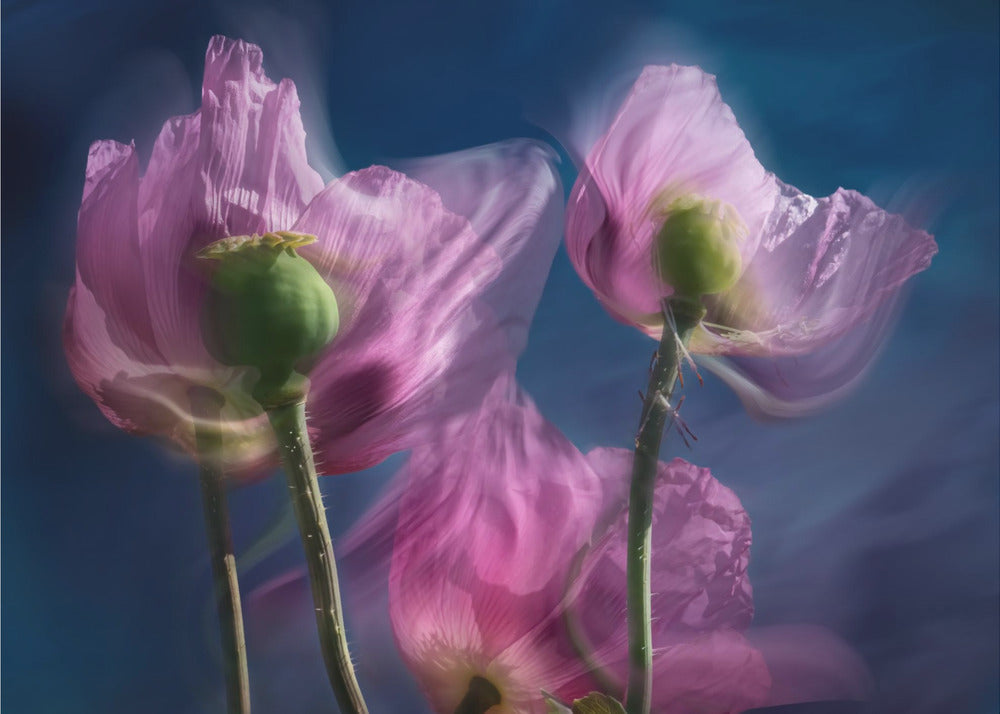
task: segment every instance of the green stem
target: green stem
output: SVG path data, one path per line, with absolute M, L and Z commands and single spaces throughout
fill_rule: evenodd
M 625 707 L 628 714 L 649 714 L 652 694 L 652 666 L 650 568 L 653 500 L 661 440 L 668 411 L 668 405 L 680 369 L 677 339 L 685 346 L 705 311 L 698 300 L 676 297 L 668 300 L 667 307 L 673 314 L 677 329 L 676 338 L 669 325 L 665 326 L 661 342 L 651 372 L 642 410 L 634 457 L 629 502 L 627 557 L 627 609 L 629 652 L 629 675 Z
M 212 390 L 204 388 L 195 388 L 189 393 L 196 418 L 195 435 L 200 467 L 200 482 L 221 639 L 229 714 L 249 714 L 251 709 L 246 649 L 237 572 L 229 522 L 223 471 L 220 458 L 223 445 L 219 426 L 222 397 Z
M 298 403 L 268 408 L 267 413 L 276 436 L 281 456 L 287 475 L 293 503 L 307 562 L 321 646 L 329 678 L 341 711 L 345 714 L 367 714 L 368 710 L 361 693 L 350 658 L 343 619 L 335 559 L 317 479 L 313 456 L 307 433 L 304 403 Z

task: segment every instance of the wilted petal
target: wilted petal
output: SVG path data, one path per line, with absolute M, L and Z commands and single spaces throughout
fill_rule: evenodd
M 578 272 L 615 317 L 627 323 L 658 322 L 659 302 L 664 291 L 652 267 L 653 238 L 656 229 L 649 213 L 651 201 L 664 190 L 699 194 L 733 205 L 750 231 L 742 252 L 747 258 L 755 252 L 764 223 L 773 206 L 776 190 L 773 177 L 762 169 L 729 107 L 721 100 L 714 78 L 697 68 L 672 65 L 668 67 L 646 66 L 610 127 L 589 153 L 570 198 L 567 217 L 567 250 Z M 658 324 L 645 327 L 651 334 L 660 332 Z

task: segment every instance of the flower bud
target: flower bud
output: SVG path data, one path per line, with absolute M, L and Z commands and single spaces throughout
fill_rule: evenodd
M 338 305 L 333 291 L 310 263 L 296 253 L 296 248 L 315 241 L 315 236 L 286 232 L 277 232 L 261 235 L 230 237 L 211 244 L 198 253 L 198 257 L 220 261 L 211 280 L 202 315 L 202 332 L 208 352 L 225 365 L 255 367 L 261 375 L 251 394 L 265 409 L 304 399 L 308 383 L 305 377 L 313 359 L 336 336 L 339 326 Z
M 653 262 L 661 280 L 679 295 L 695 297 L 722 292 L 733 286 L 742 272 L 742 260 L 740 246 L 748 230 L 734 208 L 724 202 L 709 200 L 693 194 L 688 194 L 672 200 L 663 207 L 662 200 L 654 204 L 654 213 L 664 220 L 655 238 Z

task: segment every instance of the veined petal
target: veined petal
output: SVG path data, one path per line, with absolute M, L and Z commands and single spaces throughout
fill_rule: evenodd
M 261 50 L 252 44 L 217 36 L 211 40 L 206 56 L 201 109 L 194 114 L 169 120 L 163 127 L 140 188 L 140 231 L 152 317 L 161 351 L 173 364 L 204 365 L 208 360 L 201 342 L 199 320 L 206 267 L 197 263 L 194 254 L 208 242 L 226 236 L 289 229 L 324 183 L 307 162 L 298 99 L 294 85 L 286 79 L 276 86 L 263 72 Z
M 202 341 L 199 325 L 200 306 L 204 293 L 204 282 L 189 245 L 200 225 L 192 206 L 192 190 L 198 171 L 200 120 L 197 114 L 172 118 L 165 123 L 155 143 L 149 164 L 140 184 L 139 199 L 140 242 L 150 315 L 160 351 L 171 365 L 206 365 L 211 363 Z
M 660 462 L 654 499 L 651 573 L 652 611 L 655 615 L 654 646 L 662 646 L 695 633 L 724 628 L 739 630 L 748 626 L 753 614 L 752 591 L 747 574 L 751 539 L 750 520 L 735 494 L 712 477 L 709 471 L 677 458 L 668 464 Z M 592 644 L 599 646 L 606 641 L 625 643 L 627 636 L 624 615 L 616 618 L 608 614 L 625 613 L 626 601 L 625 584 L 627 533 L 627 496 L 624 485 L 617 487 L 621 492 L 617 513 L 609 513 L 607 532 L 599 538 L 585 559 L 582 592 L 574 607 Z M 623 449 L 594 449 L 586 459 L 607 484 L 628 483 L 634 455 Z
M 937 248 L 931 235 L 909 226 L 902 217 L 885 212 L 860 193 L 841 189 L 827 198 L 816 199 L 780 182 L 781 194 L 766 225 L 764 241 L 738 284 L 712 302 L 705 322 L 719 327 L 698 346 L 700 350 L 722 354 L 779 356 L 807 354 L 872 317 L 887 301 L 891 302 L 906 279 L 927 268 Z M 860 340 L 859 349 L 870 348 Z
M 393 452 L 419 443 L 421 430 L 477 404 L 497 374 L 513 367 L 558 242 L 557 215 L 553 208 L 559 193 L 547 154 L 530 145 L 511 145 L 421 162 L 422 168 L 446 187 L 464 179 L 479 190 L 479 202 L 455 189 L 448 200 L 469 211 L 483 233 L 477 232 L 466 218 L 450 212 L 433 189 L 385 167 L 372 167 L 331 183 L 312 203 L 294 229 L 319 236 L 317 243 L 302 250 L 332 286 L 342 307 L 342 331 L 312 373 L 310 408 L 320 466 L 326 474 L 353 470 L 377 463 Z M 517 288 L 517 299 L 506 300 L 509 282 Z M 440 173 L 453 164 L 453 175 L 446 181 Z
M 501 319 L 514 355 L 520 354 L 526 342 L 528 328 L 562 233 L 562 185 L 555 167 L 556 155 L 548 146 L 532 140 L 516 139 L 444 155 L 408 161 L 404 165 L 407 175 L 432 187 L 440 196 L 447 209 L 468 219 L 474 232 L 504 261 L 503 279 L 495 282 L 481 297 Z
M 697 68 L 674 65 L 667 67 L 646 66 L 607 132 L 590 151 L 570 198 L 567 219 L 567 247 L 576 268 L 616 318 L 635 323 L 644 315 L 657 314 L 663 291 L 651 265 L 655 227 L 649 210 L 654 198 L 666 191 L 698 194 L 733 205 L 748 228 L 748 238 L 742 250 L 746 262 L 754 255 L 776 195 L 775 179 L 761 167 L 729 107 L 721 99 L 714 78 Z
M 92 293 L 94 300 L 104 311 L 106 335 L 132 359 L 149 363 L 163 362 L 157 349 L 145 297 L 146 291 L 139 250 L 137 217 L 138 163 L 133 146 L 111 141 L 99 141 L 90 146 L 83 197 L 78 217 L 77 256 L 78 280 Z M 77 323 L 73 329 L 85 329 L 84 323 Z
M 203 210 L 207 231 L 216 236 L 262 233 L 268 230 L 287 230 L 323 186 L 322 178 L 308 164 L 305 147 L 305 134 L 299 112 L 299 101 L 294 84 L 287 79 L 276 85 L 263 73 L 261 48 L 243 41 L 217 36 L 212 38 L 207 51 L 202 93 L 200 191 L 195 197 L 196 210 Z
M 585 671 L 581 662 L 554 637 L 539 634 L 556 628 L 573 556 L 588 539 L 601 504 L 599 481 L 577 450 L 536 412 L 533 404 L 505 376 L 491 390 L 481 411 L 449 425 L 436 441 L 414 452 L 408 471 L 408 488 L 401 502 L 390 574 L 390 615 L 402 653 L 440 711 L 453 711 L 473 674 L 487 677 L 508 697 L 527 696 L 541 708 L 540 687 L 554 689 Z

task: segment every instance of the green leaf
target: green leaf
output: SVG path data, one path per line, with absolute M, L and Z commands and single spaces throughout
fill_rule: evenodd
M 591 692 L 585 697 L 574 701 L 572 707 L 572 714 L 625 714 L 625 710 L 622 704 L 615 699 L 607 695 L 597 692 Z

